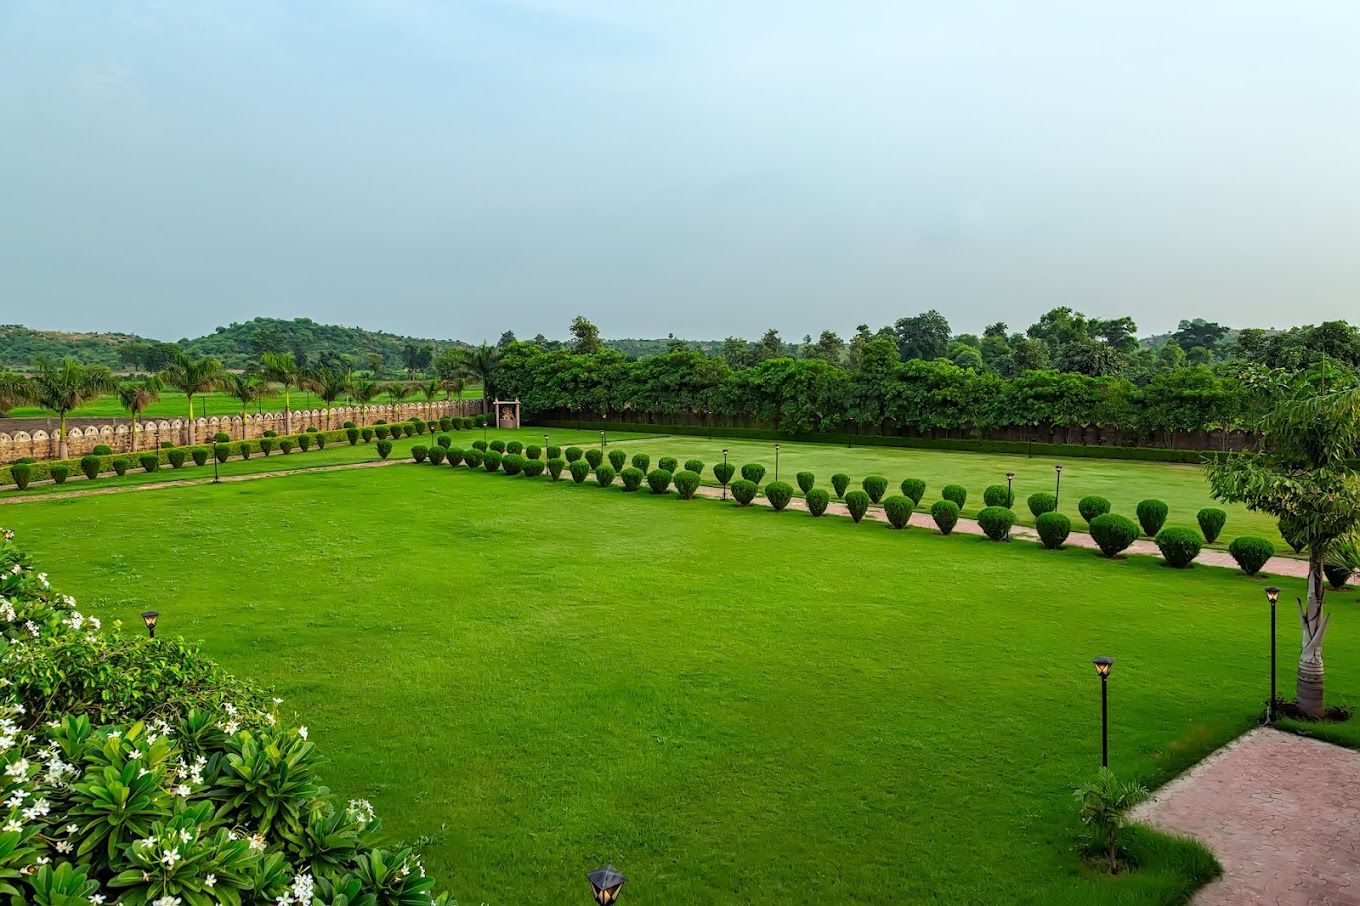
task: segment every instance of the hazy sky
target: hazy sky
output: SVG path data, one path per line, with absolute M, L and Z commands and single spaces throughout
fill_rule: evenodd
M 1100 3 L 780 2 L 621 0 L 255 2 L 0 0 L 0 320 L 48 328 L 129 330 L 172 340 L 257 315 L 298 316 L 427 336 L 494 339 L 504 330 L 561 337 L 572 314 L 587 313 L 607 336 L 753 336 L 774 325 L 789 339 L 937 308 L 961 331 L 1002 319 L 1019 329 L 1056 304 L 1098 315 L 1133 314 L 1146 334 L 1197 314 L 1237 326 L 1360 317 L 1360 10 L 1354 0 Z

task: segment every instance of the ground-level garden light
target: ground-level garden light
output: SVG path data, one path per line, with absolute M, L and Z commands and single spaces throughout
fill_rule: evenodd
M 1101 681 L 1101 767 L 1108 767 L 1108 680 L 1114 660 L 1103 656 L 1092 659 Z
M 1265 591 L 1270 607 L 1270 697 L 1267 705 L 1266 720 L 1267 724 L 1273 724 L 1276 698 L 1277 698 L 1276 681 L 1276 607 L 1281 589 L 1275 586 L 1268 586 Z
M 142 612 L 141 616 L 150 638 L 154 639 L 156 626 L 160 615 L 158 611 L 150 610 Z
M 607 864 L 585 875 L 592 885 L 592 894 L 595 902 L 604 906 L 616 902 L 627 878 L 611 864 Z
M 1059 463 L 1055 465 L 1055 505 L 1054 509 L 1057 510 L 1057 505 L 1060 494 L 1060 485 L 1063 468 L 1063 464 Z

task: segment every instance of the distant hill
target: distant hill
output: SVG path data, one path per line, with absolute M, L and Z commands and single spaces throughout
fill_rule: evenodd
M 77 333 L 35 330 L 19 325 L 0 325 L 0 367 L 18 368 L 28 366 L 34 358 L 42 356 L 55 359 L 71 356 L 84 362 L 102 364 L 112 367 L 119 367 L 119 348 L 142 339 L 136 335 L 119 333 Z

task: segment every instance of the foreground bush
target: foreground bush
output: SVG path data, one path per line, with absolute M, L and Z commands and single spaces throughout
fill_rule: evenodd
M 701 477 L 705 467 L 703 462 L 697 459 L 692 459 L 684 462 L 684 470 L 692 472 Z
M 97 478 L 101 470 L 101 461 L 99 456 L 91 454 L 82 457 L 79 464 L 82 472 L 88 480 L 93 480 Z
M 603 488 L 611 486 L 616 476 L 616 472 L 611 465 L 601 464 L 595 471 L 595 477 L 598 485 Z
M 545 463 L 540 459 L 531 459 L 524 462 L 523 471 L 525 476 L 531 478 L 536 478 L 542 475 L 545 469 Z
M 212 453 L 220 464 L 227 462 L 230 457 L 231 450 L 229 444 L 221 443 L 214 445 Z
M 721 487 L 728 485 L 735 473 L 735 468 L 731 463 L 725 462 L 720 463 L 716 463 L 713 468 L 714 477 L 719 481 Z
M 565 458 L 555 457 L 547 461 L 547 468 L 551 481 L 558 481 L 566 464 Z
M 292 439 L 288 437 L 278 438 L 278 446 L 281 453 L 285 455 L 291 454 L 294 444 Z M 379 441 L 380 445 L 386 442 L 389 452 L 392 445 L 390 441 Z
M 182 448 L 178 448 L 167 451 L 166 457 L 173 470 L 177 470 L 183 467 L 189 452 Z M 196 448 L 191 452 L 202 455 L 202 462 L 198 462 L 195 458 L 195 464 L 202 466 L 206 461 L 207 451 L 200 448 Z
M 753 481 L 743 478 L 732 482 L 730 490 L 733 498 L 742 506 L 750 505 L 754 499 L 758 491 L 758 487 Z
M 1035 523 L 1041 542 L 1045 548 L 1052 550 L 1060 550 L 1070 534 L 1071 526 L 1070 520 L 1066 515 L 1053 511 L 1049 511 L 1038 516 Z
M 948 535 L 952 533 L 958 521 L 960 514 L 960 509 L 957 504 L 949 500 L 940 500 L 933 504 L 930 511 L 932 517 L 942 535 Z
M 361 429 L 361 435 L 363 442 L 367 443 L 373 441 L 376 432 L 371 428 L 365 427 Z
M 190 451 L 192 460 L 197 467 L 203 467 L 208 460 L 209 452 L 206 448 L 196 447 Z M 172 467 L 179 468 L 183 463 L 183 456 L 175 457 L 172 455 L 177 451 L 171 451 L 166 455 L 170 460 Z M 175 458 L 178 458 L 180 465 L 175 465 Z
M 647 482 L 650 489 L 653 494 L 665 494 L 669 488 L 673 475 L 672 473 L 666 470 L 658 468 L 653 470 L 647 474 Z
M 801 471 L 796 474 L 795 478 L 799 488 L 805 495 L 812 490 L 815 485 L 815 477 L 814 473 L 807 471 Z
M 649 455 L 640 453 L 633 456 L 631 462 L 632 466 L 644 472 L 644 474 L 649 470 L 651 461 Z
M 1015 521 L 1015 513 L 1007 508 L 994 506 L 982 509 L 978 514 L 977 521 L 987 537 L 994 541 L 1008 541 L 1010 531 Z
M 600 467 L 604 460 L 604 454 L 602 450 L 593 447 L 585 450 L 584 455 L 585 460 L 592 470 Z
M 524 465 L 526 461 L 522 455 L 511 453 L 507 453 L 502 457 L 501 464 L 502 471 L 509 476 L 516 476 L 522 473 Z
M 145 472 L 150 473 L 156 471 L 159 465 L 159 459 L 157 454 L 151 453 L 143 453 L 138 458 L 139 463 Z
M 1226 522 L 1227 515 L 1225 511 L 1217 508 L 1203 508 L 1197 514 L 1197 521 L 1206 543 L 1214 543 L 1220 534 Z
M 1058 501 L 1054 494 L 1046 492 L 1039 492 L 1028 496 L 1027 505 L 1031 512 L 1036 518 L 1045 513 L 1056 512 Z
M 249 441 L 240 441 L 237 446 L 238 452 L 243 460 L 248 460 L 254 452 L 254 445 Z M 325 436 L 319 434 L 319 438 Z
M 673 475 L 678 469 L 678 462 L 677 458 L 670 456 L 663 456 L 658 461 L 658 468 L 662 470 L 671 472 Z
M 493 449 L 489 449 L 483 453 L 481 463 L 483 470 L 489 473 L 493 473 L 499 470 L 502 462 L 502 453 Z
M 902 529 L 908 526 L 913 507 L 910 499 L 902 495 L 894 495 L 885 499 L 882 504 L 886 517 L 893 528 Z
M 570 446 L 565 451 L 565 459 L 569 464 L 582 459 L 584 452 L 581 448 L 574 446 Z
M 674 473 L 672 481 L 681 500 L 688 500 L 693 498 L 700 484 L 701 478 L 697 472 L 687 469 L 683 469 Z
M 1126 549 L 1137 539 L 1139 532 L 1138 526 L 1126 517 L 1111 513 L 1105 513 L 1095 518 L 1090 524 L 1090 533 L 1104 555 L 1113 558 Z
M 446 452 L 448 463 L 451 467 L 458 467 L 464 460 L 466 453 L 462 448 L 450 447 Z
M 830 494 L 824 489 L 813 487 L 806 492 L 805 499 L 809 513 L 814 517 L 820 517 L 825 513 L 830 500 Z
M 766 468 L 762 465 L 758 463 L 749 463 L 742 466 L 740 471 L 743 478 L 756 484 L 759 485 L 766 473 Z
M 583 483 L 589 475 L 591 471 L 589 463 L 582 459 L 568 461 L 568 471 L 574 483 L 579 484 Z
M 764 493 L 772 508 L 777 512 L 782 511 L 792 499 L 794 492 L 792 485 L 782 481 L 774 481 L 765 486 Z
M 919 506 L 926 490 L 926 483 L 919 479 L 909 478 L 902 481 L 900 487 L 903 495 L 911 499 L 913 503 L 913 507 Z
M 864 490 L 869 496 L 872 502 L 876 504 L 879 503 L 887 489 L 888 482 L 885 477 L 878 475 L 871 475 L 866 477 L 862 480 L 861 485 Z
M 1240 569 L 1249 576 L 1254 576 L 1263 568 L 1274 554 L 1275 550 L 1273 544 L 1268 540 L 1254 536 L 1240 536 L 1232 541 L 1228 548 L 1229 553 L 1237 563 Z
M 1149 536 L 1156 536 L 1162 528 L 1165 522 L 1169 511 L 1168 506 L 1165 502 L 1155 499 L 1148 499 L 1138 502 L 1136 514 L 1144 533 Z
M 1192 530 L 1187 528 L 1168 527 L 1161 530 L 1155 537 L 1155 541 L 1164 558 L 1169 565 L 1176 568 L 1188 567 L 1201 550 L 1200 536 Z
M 854 522 L 860 522 L 868 510 L 871 502 L 868 494 L 862 490 L 847 491 L 844 497 L 844 502 Z
M 844 499 L 845 494 L 850 480 L 849 476 L 843 473 L 835 473 L 831 478 L 832 487 L 838 499 Z
M 945 486 L 942 490 L 941 495 L 943 499 L 954 501 L 962 510 L 966 502 L 967 496 L 966 488 L 960 485 L 954 484 L 950 484 Z
M 11 478 L 19 490 L 24 490 L 28 488 L 30 483 L 32 472 L 32 465 L 28 463 L 16 463 L 11 466 Z
M 117 457 L 112 460 L 112 467 L 118 477 L 124 477 L 130 466 L 130 462 L 128 458 L 124 457 Z
M 608 459 L 612 467 L 617 472 L 621 472 L 625 467 L 627 460 L 627 455 L 625 451 L 618 449 L 609 450 Z
M 1078 510 L 1082 518 L 1088 525 L 1098 516 L 1110 512 L 1111 504 L 1109 500 L 1100 496 L 1093 495 L 1081 498 L 1078 503 Z
M 432 465 L 437 466 L 443 463 L 447 455 L 446 449 L 437 445 L 429 448 L 428 453 L 428 458 Z
M 645 474 L 641 469 L 630 466 L 620 471 L 620 477 L 624 491 L 629 492 L 636 491 L 641 485 L 645 478 Z
M 376 449 L 381 460 L 386 460 L 392 451 L 393 445 L 390 440 L 379 440 L 376 445 Z M 289 451 L 285 448 L 283 452 L 287 453 Z
M 423 445 L 413 445 L 411 449 L 412 457 L 416 463 L 424 463 L 428 454 L 428 448 Z
M 352 427 L 345 429 L 346 439 L 351 446 L 357 445 L 360 435 L 360 433 L 358 429 Z
M 58 485 L 63 484 L 70 474 L 70 467 L 64 463 L 57 463 L 50 466 L 49 470 L 49 474 L 54 483 Z

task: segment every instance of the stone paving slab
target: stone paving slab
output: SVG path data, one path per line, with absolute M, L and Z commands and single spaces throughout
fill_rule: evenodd
M 1225 870 L 1223 876 L 1202 889 L 1193 901 L 1197 906 L 1334 904 L 1338 906 L 1360 906 L 1360 752 L 1269 728 L 1257 728 L 1223 748 L 1159 790 L 1155 796 L 1135 808 L 1130 817 L 1168 833 L 1196 838 L 1213 851 Z

